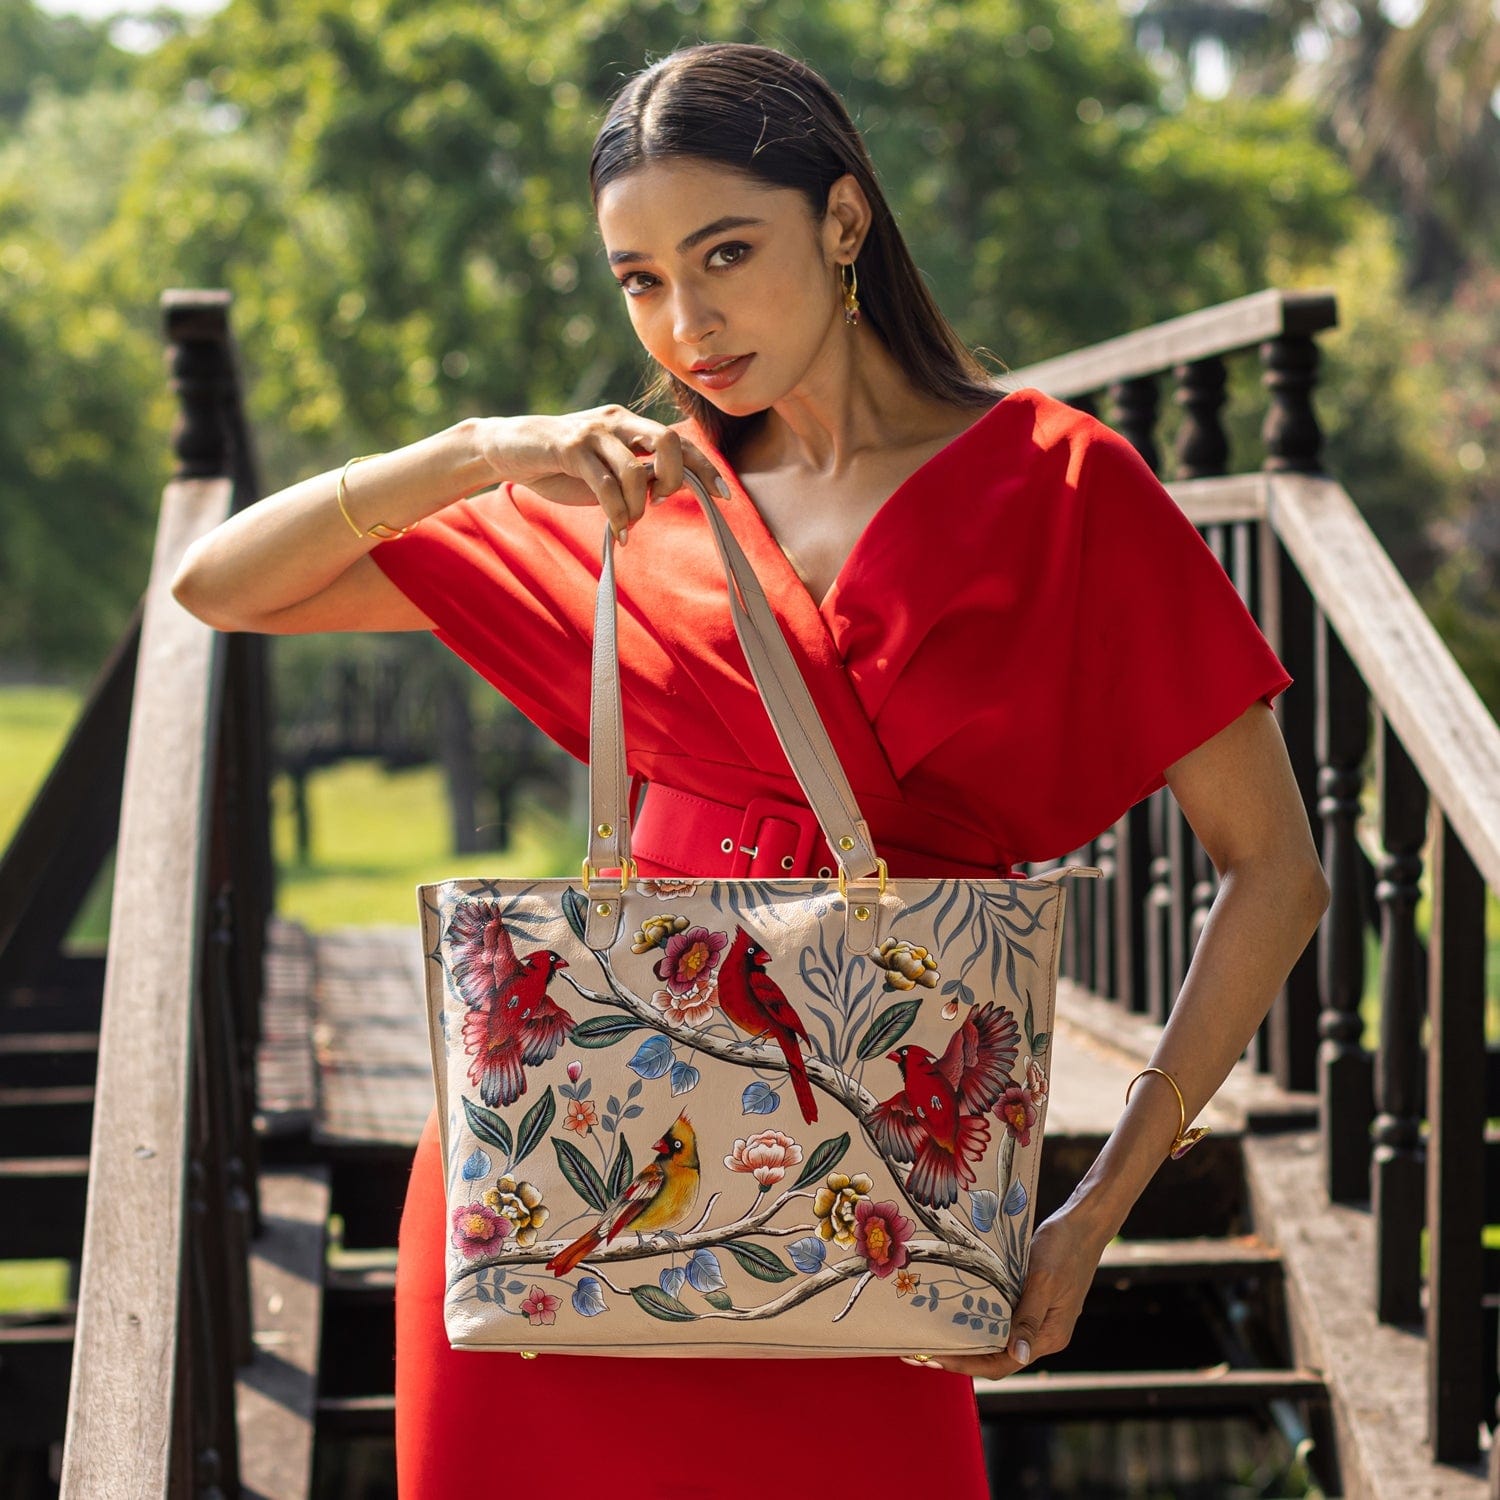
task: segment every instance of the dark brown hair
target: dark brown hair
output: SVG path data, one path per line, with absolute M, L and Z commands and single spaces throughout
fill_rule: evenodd
M 593 146 L 589 182 L 595 208 L 605 186 L 639 166 L 667 158 L 690 158 L 728 166 L 770 186 L 795 189 L 804 195 L 816 222 L 823 218 L 831 185 L 847 172 L 857 178 L 873 214 L 856 260 L 861 315 L 919 389 L 960 406 L 991 406 L 1004 392 L 938 309 L 899 231 L 862 140 L 839 96 L 819 73 L 783 51 L 752 43 L 704 43 L 675 51 L 628 78 L 614 97 Z M 647 405 L 672 403 L 683 416 L 693 416 L 714 445 L 730 459 L 759 416 L 728 417 L 708 399 L 653 360 L 656 376 L 646 393 Z

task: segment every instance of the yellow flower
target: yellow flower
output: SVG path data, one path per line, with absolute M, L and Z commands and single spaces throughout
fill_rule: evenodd
M 871 1191 L 873 1180 L 863 1172 L 852 1177 L 844 1173 L 829 1174 L 815 1196 L 814 1211 L 819 1220 L 818 1235 L 848 1249 L 855 1245 L 855 1208 L 858 1202 Z
M 690 920 L 685 916 L 663 913 L 648 917 L 632 938 L 631 947 L 633 953 L 640 954 L 665 945 L 668 939 L 676 933 L 685 930 Z
M 874 961 L 886 970 L 885 989 L 908 990 L 918 985 L 930 988 L 936 987 L 940 978 L 936 962 L 927 948 L 894 938 L 887 938 L 881 945 L 879 953 L 874 956 Z
M 500 1177 L 497 1187 L 484 1194 L 484 1202 L 508 1219 L 514 1228 L 517 1244 L 527 1248 L 537 1240 L 539 1231 L 550 1216 L 550 1210 L 541 1204 L 541 1192 L 530 1182 L 517 1183 L 511 1175 Z

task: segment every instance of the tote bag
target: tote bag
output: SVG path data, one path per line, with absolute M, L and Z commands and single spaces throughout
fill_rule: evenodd
M 620 693 L 612 532 L 606 526 L 593 643 L 587 852 L 578 878 L 457 879 L 419 886 L 430 1040 L 447 1190 L 445 1331 L 454 1349 L 606 1355 L 816 1357 L 1001 1352 L 1026 1275 L 1048 1089 L 1049 1050 L 1068 875 L 1098 876 L 1098 868 L 1074 864 L 1029 878 L 891 878 L 753 570 L 706 488 L 688 473 L 726 568 L 733 622 L 774 727 L 838 865 L 834 878 L 652 879 L 637 876 L 630 855 L 630 813 Z

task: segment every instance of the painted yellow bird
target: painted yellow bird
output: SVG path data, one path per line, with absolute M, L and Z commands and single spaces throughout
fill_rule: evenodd
M 688 1215 L 696 1201 L 701 1178 L 695 1131 L 684 1111 L 653 1146 L 656 1157 L 640 1169 L 627 1187 L 606 1207 L 596 1225 L 545 1263 L 558 1278 L 565 1275 L 602 1243 L 611 1242 L 626 1227 L 641 1232 L 675 1225 Z

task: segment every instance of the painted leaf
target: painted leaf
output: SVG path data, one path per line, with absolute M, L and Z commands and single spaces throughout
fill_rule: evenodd
M 678 1299 L 683 1285 L 687 1279 L 687 1271 L 681 1267 L 666 1267 L 659 1273 L 659 1283 L 663 1291 L 673 1298 Z
M 625 1191 L 634 1176 L 632 1156 L 623 1133 L 619 1136 L 615 1161 L 610 1173 L 609 1190 L 612 1196 L 617 1196 Z
M 998 1204 L 998 1195 L 992 1192 L 983 1190 L 975 1190 L 970 1193 L 970 1217 L 975 1229 L 982 1233 L 990 1230 L 995 1222 Z
M 658 1035 L 654 1035 L 641 1043 L 633 1056 L 628 1060 L 627 1065 L 643 1078 L 652 1079 L 660 1078 L 667 1073 L 673 1061 L 672 1046 L 668 1038 Z
M 811 1153 L 792 1187 L 799 1188 L 825 1175 L 843 1158 L 851 1143 L 851 1137 L 847 1131 L 838 1136 L 821 1142 Z
M 674 1060 L 671 1066 L 671 1092 L 674 1096 L 690 1091 L 697 1086 L 701 1078 L 700 1069 L 682 1060 Z
M 462 1176 L 465 1181 L 473 1181 L 487 1175 L 492 1170 L 492 1159 L 482 1148 L 476 1148 L 465 1160 L 462 1167 Z
M 589 1017 L 578 1022 L 569 1034 L 569 1042 L 577 1047 L 598 1049 L 612 1046 L 635 1030 L 642 1029 L 642 1023 L 629 1017 L 606 1015 Z
M 732 1298 L 727 1291 L 713 1291 L 705 1295 L 705 1300 L 717 1310 L 725 1311 L 732 1310 L 734 1305 Z
M 1011 1185 L 1004 1200 L 1004 1211 L 1007 1215 L 1014 1216 L 1023 1212 L 1027 1205 L 1028 1199 L 1026 1189 L 1021 1179 L 1017 1178 Z
M 685 1275 L 690 1285 L 696 1290 L 705 1293 L 723 1288 L 726 1284 L 718 1259 L 710 1248 L 704 1247 L 695 1251 L 689 1260 Z
M 643 1310 L 658 1318 L 667 1321 L 682 1322 L 695 1320 L 696 1314 L 675 1298 L 669 1296 L 656 1286 L 646 1284 L 630 1288 L 631 1295 Z
M 597 1170 L 579 1148 L 569 1141 L 554 1136 L 552 1141 L 561 1171 L 569 1183 L 588 1206 L 598 1212 L 603 1212 L 611 1198 Z
M 556 1107 L 554 1092 L 550 1084 L 541 1098 L 523 1116 L 517 1138 L 515 1155 L 510 1165 L 515 1166 L 525 1159 L 544 1137 L 555 1119 Z
M 920 1000 L 910 999 L 889 1006 L 876 1017 L 861 1039 L 856 1049 L 856 1058 L 866 1060 L 889 1051 L 914 1023 L 922 1005 Z
M 606 1305 L 603 1297 L 599 1280 L 592 1276 L 584 1276 L 572 1294 L 571 1303 L 574 1310 L 584 1316 L 592 1317 L 606 1310 Z
M 771 1114 L 780 1106 L 780 1097 L 773 1088 L 762 1080 L 754 1080 L 745 1087 L 742 1094 L 742 1112 L 746 1114 Z
M 583 894 L 569 886 L 562 895 L 561 903 L 564 914 L 576 938 L 582 943 L 585 939 L 585 923 L 589 900 Z
M 822 1268 L 826 1261 L 827 1253 L 826 1243 L 818 1235 L 810 1235 L 792 1242 L 788 1247 L 788 1254 L 796 1268 L 805 1274 L 813 1274 Z
M 511 1129 L 500 1115 L 462 1096 L 462 1105 L 470 1128 L 475 1135 L 495 1146 L 506 1156 L 510 1156 L 512 1149 Z
M 747 1241 L 729 1241 L 723 1247 L 733 1254 L 742 1268 L 757 1279 L 769 1282 L 778 1282 L 790 1279 L 794 1274 L 771 1250 Z

